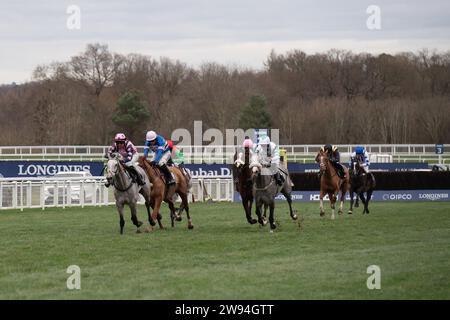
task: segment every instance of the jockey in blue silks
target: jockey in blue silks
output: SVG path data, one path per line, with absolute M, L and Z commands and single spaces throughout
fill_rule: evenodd
M 353 162 L 357 161 L 358 159 L 361 163 L 362 161 L 362 167 L 365 172 L 365 173 L 369 173 L 369 167 L 370 165 L 369 156 L 367 152 L 363 146 L 357 146 L 355 149 L 355 150 L 351 155 L 350 165 L 352 166 Z
M 147 131 L 146 138 L 144 150 L 144 157 L 147 158 L 150 150 L 154 154 L 150 164 L 158 166 L 165 176 L 167 185 L 170 185 L 175 183 L 173 176 L 168 167 L 167 163 L 171 157 L 171 152 L 170 147 L 166 140 L 162 136 L 158 135 L 153 131 Z

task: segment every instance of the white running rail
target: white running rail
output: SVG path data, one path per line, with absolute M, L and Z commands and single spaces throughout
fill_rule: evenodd
M 40 160 L 93 161 L 105 160 L 104 156 L 109 146 L 4 146 L 0 148 L 0 161 L 21 160 Z M 370 154 L 376 154 L 391 155 L 394 162 L 425 162 L 446 164 L 450 163 L 449 144 L 443 145 L 447 152 L 441 156 L 435 154 L 435 144 L 369 144 L 364 146 Z M 186 163 L 230 163 L 235 152 L 239 146 L 222 146 L 177 146 L 184 151 Z M 285 149 L 289 161 L 304 163 L 313 161 L 315 155 L 322 145 L 281 145 L 280 148 Z M 356 145 L 337 145 L 341 153 L 351 153 L 354 149 Z M 138 146 L 138 150 L 142 155 L 143 151 L 143 146 Z
M 108 188 L 104 187 L 105 177 L 90 177 L 86 179 L 72 178 L 36 177 L 38 178 L 0 178 L 0 209 L 17 209 L 22 210 L 26 208 L 39 208 L 44 209 L 50 207 L 69 207 L 100 206 L 113 205 L 115 202 L 112 187 Z M 192 179 L 192 188 L 189 197 L 189 201 L 192 201 L 192 194 L 195 201 L 233 201 L 234 189 L 232 178 L 228 176 L 216 176 L 214 177 L 201 177 Z M 143 197 L 139 203 L 143 203 Z

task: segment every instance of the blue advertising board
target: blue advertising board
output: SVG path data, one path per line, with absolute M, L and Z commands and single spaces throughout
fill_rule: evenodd
M 2 176 L 6 178 L 13 177 L 29 177 L 52 176 L 59 172 L 78 171 L 89 171 L 94 176 L 99 176 L 103 174 L 104 163 L 100 161 L 96 162 L 82 161 L 76 162 L 78 161 L 0 161 L 0 177 Z
M 450 190 L 393 190 L 391 191 L 375 190 L 372 196 L 372 201 L 406 201 L 415 202 L 450 201 Z M 292 191 L 292 200 L 296 202 L 304 202 L 319 201 L 320 193 L 319 191 Z M 241 198 L 239 193 L 235 191 L 234 198 L 234 202 L 241 202 Z M 285 201 L 285 197 L 280 194 L 275 199 L 279 201 Z M 346 201 L 350 200 L 349 193 L 346 196 Z M 327 195 L 324 199 L 328 201 Z
M 369 166 L 371 171 L 393 171 L 391 172 L 408 171 L 429 169 L 428 163 L 373 163 Z M 290 173 L 299 172 L 319 172 L 319 165 L 315 163 L 306 164 L 294 163 L 288 163 L 288 169 Z
M 225 164 L 185 164 L 185 168 L 190 172 L 191 176 L 195 177 L 218 176 L 226 176 L 230 177 L 232 176 L 231 165 Z

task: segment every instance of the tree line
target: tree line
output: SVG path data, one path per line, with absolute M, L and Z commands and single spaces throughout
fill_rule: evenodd
M 73 56 L 69 60 L 36 67 L 30 82 L 19 85 L 0 85 L 0 125 L 3 145 L 108 145 L 116 131 L 125 131 L 138 145 L 143 144 L 146 131 L 152 129 L 168 137 L 176 127 L 192 130 L 194 120 L 202 120 L 204 129 L 217 128 L 221 130 L 237 128 L 268 127 L 280 129 L 280 144 L 430 143 L 450 142 L 450 51 L 441 53 L 424 49 L 415 53 L 381 54 L 377 55 L 332 49 L 325 53 L 307 54 L 299 49 L 280 54 L 272 51 L 260 70 L 208 62 L 196 67 L 164 57 L 158 58 L 137 54 L 122 55 L 110 51 L 106 44 L 87 44 L 85 51 Z

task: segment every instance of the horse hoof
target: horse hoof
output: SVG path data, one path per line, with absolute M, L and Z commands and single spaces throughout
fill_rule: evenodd
M 274 233 L 274 230 L 270 229 L 269 231 L 270 233 Z
M 273 229 L 274 231 L 276 229 L 276 225 L 274 224 L 272 224 L 271 223 L 270 228 L 273 233 Z
M 255 219 L 250 219 L 252 220 L 248 220 L 248 223 L 252 225 L 253 224 L 257 223 L 258 221 Z
M 350 210 L 349 209 L 348 214 L 352 214 L 352 211 Z
M 182 217 L 180 216 L 176 216 L 175 220 L 179 222 L 182 221 Z
M 297 220 L 298 218 L 298 217 L 295 213 L 292 217 L 292 220 Z
M 139 229 L 137 229 L 136 232 L 138 234 L 142 233 L 143 232 Z
M 339 215 L 342 215 L 343 213 L 340 209 L 338 212 Z
M 195 227 L 192 225 L 188 225 L 188 229 L 191 230 Z
M 326 214 L 324 212 L 320 212 L 320 217 L 322 217 Z
M 143 225 L 143 222 L 139 221 L 138 222 L 138 228 Z

